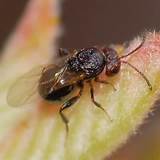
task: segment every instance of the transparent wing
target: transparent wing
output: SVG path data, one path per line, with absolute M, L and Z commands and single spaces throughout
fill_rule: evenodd
M 85 77 L 85 73 L 83 72 L 73 72 L 69 70 L 68 70 L 67 66 L 65 66 L 61 68 L 56 67 L 58 68 L 55 70 L 59 72 L 55 72 L 53 69 L 52 72 L 51 71 L 52 75 L 52 77 L 51 75 L 50 78 L 47 79 L 50 79 L 50 81 L 45 81 L 41 80 L 40 82 L 40 86 L 44 86 L 45 83 L 46 85 L 46 82 L 49 87 L 49 89 L 48 91 L 47 89 L 47 93 L 50 92 L 49 90 L 53 91 L 53 90 L 57 90 L 66 86 L 73 85 L 77 83 L 79 81 L 83 80 Z M 49 84 L 50 82 L 51 82 L 50 87 Z M 44 89 L 43 90 L 44 92 Z M 53 77 L 52 79 L 51 76 L 52 78 Z
M 7 99 L 8 104 L 11 106 L 17 107 L 30 102 L 31 98 L 32 100 L 33 98 L 36 93 L 38 94 L 38 86 L 39 80 L 41 76 L 42 72 L 44 68 L 44 66 L 38 66 L 25 74 L 19 78 L 13 83 L 8 92 Z

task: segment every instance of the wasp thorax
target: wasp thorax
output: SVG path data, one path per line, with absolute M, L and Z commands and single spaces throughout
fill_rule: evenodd
M 85 73 L 87 78 L 92 77 L 94 77 L 100 73 L 101 73 L 104 68 L 105 64 L 105 58 L 101 51 L 96 48 L 92 47 L 94 48 L 89 48 L 81 50 L 76 54 L 76 56 L 71 58 L 68 62 L 70 69 L 75 72 L 80 71 Z

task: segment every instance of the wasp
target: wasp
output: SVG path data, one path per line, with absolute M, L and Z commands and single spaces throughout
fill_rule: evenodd
M 115 89 L 113 85 L 107 81 L 99 79 L 99 76 L 103 70 L 108 77 L 116 75 L 120 70 L 122 62 L 128 65 L 140 74 L 147 84 L 150 90 L 152 90 L 152 86 L 149 81 L 144 74 L 131 64 L 123 59 L 129 56 L 134 53 L 141 48 L 144 43 L 144 39 L 136 48 L 127 54 L 123 55 L 120 57 L 115 49 L 108 47 L 93 47 L 76 50 L 72 53 L 66 49 L 59 49 L 59 57 L 67 57 L 63 63 L 64 64 L 58 65 L 52 64 L 45 67 L 43 66 L 37 68 L 32 70 L 25 74 L 16 81 L 13 85 L 8 92 L 7 100 L 9 105 L 16 106 L 21 106 L 29 101 L 33 96 L 36 92 L 44 99 L 48 101 L 60 101 L 64 103 L 60 106 L 59 113 L 66 127 L 67 133 L 69 128 L 68 125 L 68 119 L 65 115 L 63 111 L 70 107 L 77 102 L 77 101 L 81 96 L 83 92 L 84 86 L 84 82 L 87 82 L 89 84 L 91 100 L 95 106 L 99 108 L 103 111 L 108 115 L 104 108 L 95 99 L 94 92 L 93 81 L 100 83 L 106 84 L 110 84 Z M 78 94 L 74 96 L 69 98 L 63 102 L 63 99 L 72 92 L 76 87 L 78 90 Z

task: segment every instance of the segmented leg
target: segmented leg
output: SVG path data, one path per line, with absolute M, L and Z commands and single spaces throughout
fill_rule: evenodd
M 66 56 L 70 54 L 70 51 L 64 48 L 59 48 L 58 56 L 59 55 L 61 57 Z
M 69 120 L 68 119 L 63 112 L 64 110 L 70 107 L 81 97 L 83 90 L 83 85 L 81 82 L 79 85 L 78 83 L 78 88 L 79 86 L 80 90 L 77 96 L 71 98 L 64 103 L 61 107 L 59 111 L 59 113 L 64 123 L 65 123 L 67 135 L 69 130 L 68 124 Z
M 95 82 L 106 84 L 112 86 L 112 87 L 116 92 L 116 89 L 113 84 L 107 81 L 103 80 L 100 80 L 97 76 L 95 79 Z
M 97 102 L 96 101 L 94 97 L 94 89 L 91 81 L 89 81 L 90 91 L 91 99 L 93 103 L 94 103 L 96 107 L 100 108 L 106 115 L 110 121 L 112 121 L 109 115 L 105 109 L 101 106 L 102 105 Z

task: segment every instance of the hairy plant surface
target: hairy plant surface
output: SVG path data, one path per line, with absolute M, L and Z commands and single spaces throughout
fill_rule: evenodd
M 26 160 L 30 159 L 37 160 L 43 159 L 48 160 L 92 160 L 103 159 L 106 155 L 110 155 L 113 151 L 127 140 L 130 135 L 134 133 L 139 125 L 143 122 L 145 118 L 151 110 L 153 105 L 157 99 L 160 91 L 160 33 L 146 33 L 146 40 L 142 47 L 136 52 L 125 59 L 133 65 L 147 77 L 153 88 L 151 92 L 141 75 L 125 64 L 122 64 L 120 72 L 115 76 L 111 78 L 102 74 L 101 78 L 106 79 L 116 87 L 117 91 L 115 91 L 108 85 L 98 84 L 94 84 L 96 94 L 96 100 L 102 104 L 112 119 L 112 122 L 108 120 L 104 113 L 93 105 L 90 99 L 89 89 L 86 83 L 84 93 L 78 102 L 70 110 L 65 112 L 69 118 L 69 134 L 66 140 L 66 134 L 65 127 L 58 113 L 59 106 L 45 102 L 42 100 L 37 101 L 24 107 L 16 108 L 10 107 L 7 103 L 6 98 L 7 92 L 10 87 L 17 78 L 35 66 L 49 63 L 54 54 L 56 43 L 56 38 L 59 32 L 59 17 L 58 19 L 59 10 L 57 1 L 53 0 L 31 0 L 20 23 L 17 27 L 15 31 L 11 36 L 3 50 L 3 55 L 0 66 L 0 76 L 1 74 L 0 86 L 0 159 L 7 160 Z M 134 49 L 141 41 L 141 36 L 130 42 L 130 46 L 125 50 L 122 45 L 124 54 Z M 116 47 L 119 52 L 120 47 Z

